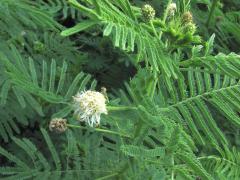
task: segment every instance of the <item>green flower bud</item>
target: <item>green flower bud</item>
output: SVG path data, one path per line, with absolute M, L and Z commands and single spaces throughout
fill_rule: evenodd
M 43 52 L 45 48 L 45 47 L 43 43 L 39 41 L 35 41 L 34 44 L 33 49 L 37 52 Z
M 195 33 L 197 28 L 195 24 L 191 22 L 187 24 L 184 26 L 184 33 L 190 32 L 188 33 L 193 34 Z
M 154 19 L 155 15 L 156 14 L 154 9 L 151 5 L 147 4 L 143 6 L 141 10 L 142 10 L 142 15 L 144 19 L 144 20 L 149 21 L 153 19 Z

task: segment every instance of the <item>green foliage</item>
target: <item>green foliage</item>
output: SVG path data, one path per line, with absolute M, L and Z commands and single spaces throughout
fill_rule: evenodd
M 44 155 L 44 151 L 43 152 L 39 151 L 37 146 L 29 140 L 25 138 L 21 139 L 16 138 L 12 138 L 13 142 L 16 144 L 19 151 L 23 154 L 25 158 L 18 157 L 13 154 L 8 152 L 1 147 L 0 148 L 0 154 L 4 156 L 12 163 L 14 163 L 14 167 L 10 166 L 1 167 L 1 176 L 6 177 L 13 179 L 27 179 L 31 178 L 38 179 L 63 179 L 61 178 L 67 179 L 71 179 L 75 177 L 84 178 L 84 173 L 80 173 L 80 171 L 84 171 L 80 165 L 80 159 L 79 155 L 81 153 L 77 146 L 78 146 L 77 140 L 74 138 L 73 133 L 69 131 L 65 140 L 66 144 L 60 146 L 66 150 L 63 157 L 58 150 L 54 145 L 49 135 L 45 129 L 40 129 L 45 143 L 49 151 L 50 152 L 45 152 L 48 155 Z M 54 162 L 49 162 L 47 158 L 52 158 Z
M 227 178 L 232 179 L 236 179 L 240 176 L 239 171 L 239 152 L 235 149 L 237 148 L 233 148 L 232 150 L 227 149 L 221 152 L 221 156 L 212 156 L 200 157 L 201 160 L 204 165 L 209 171 L 213 171 L 216 178 L 227 179 Z
M 66 20 L 68 18 L 76 19 L 81 18 L 81 13 L 72 7 L 67 1 L 63 0 L 53 0 L 49 1 L 39 0 L 35 0 L 35 5 L 39 8 L 46 11 L 46 12 L 50 13 L 53 17 L 58 19 L 62 21 L 62 20 Z
M 132 1 L 126 0 L 113 1 L 109 0 L 48 0 L 23 0 L 19 1 L 9 0 L 1 0 L 0 5 L 0 42 L 0 118 L 0 179 L 154 179 L 158 180 L 169 179 L 239 179 L 240 175 L 240 144 L 239 140 L 240 124 L 240 61 L 239 48 L 240 42 L 239 33 L 240 19 L 238 6 L 239 2 L 235 0 L 228 2 L 215 0 L 211 1 L 183 0 L 176 0 L 176 9 L 170 9 L 172 1 L 161 2 L 153 0 L 148 2 L 152 5 L 151 14 L 142 14 L 141 6 L 147 2 L 139 0 Z M 84 102 L 79 102 L 79 106 L 73 106 L 73 102 L 78 100 L 75 95 L 79 93 L 83 96 L 87 90 L 100 91 L 106 101 L 107 114 L 101 114 L 101 108 L 105 108 L 104 103 L 95 105 L 94 97 L 86 97 Z M 50 132 L 57 124 L 50 126 L 51 119 L 61 119 L 68 124 L 60 124 L 66 131 L 61 134 Z M 101 122 L 90 128 L 85 120 L 92 121 L 101 115 Z M 146 17 L 152 17 L 146 21 Z M 83 107 L 87 106 L 87 111 Z

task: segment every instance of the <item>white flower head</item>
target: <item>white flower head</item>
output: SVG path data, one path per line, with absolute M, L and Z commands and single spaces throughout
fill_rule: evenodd
M 107 114 L 106 103 L 106 99 L 102 93 L 90 90 L 86 91 L 83 91 L 73 96 L 74 101 L 73 105 L 74 109 L 74 113 L 79 121 L 83 121 L 87 123 L 92 127 L 95 125 L 99 125 L 100 123 L 100 116 L 103 112 L 103 114 Z
M 176 9 L 177 11 L 177 7 L 176 3 L 171 3 L 168 8 L 168 11 L 170 16 L 174 16 Z

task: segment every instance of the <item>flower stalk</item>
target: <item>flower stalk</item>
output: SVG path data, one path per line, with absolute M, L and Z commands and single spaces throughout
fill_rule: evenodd
M 98 128 L 94 128 L 95 131 L 98 132 L 111 134 L 118 135 L 122 137 L 131 138 L 131 136 L 121 133 L 105 129 Z M 90 128 L 86 127 L 85 127 L 77 125 L 67 124 L 67 127 L 73 128 L 86 129 L 86 130 Z
M 107 106 L 107 110 L 110 111 L 120 111 L 133 110 L 137 110 L 137 107 L 123 106 Z

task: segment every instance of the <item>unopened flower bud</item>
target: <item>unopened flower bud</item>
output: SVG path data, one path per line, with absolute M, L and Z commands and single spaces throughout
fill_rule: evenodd
M 195 33 L 197 28 L 196 29 L 196 25 L 193 23 L 189 23 L 185 25 L 184 28 L 184 33 L 190 32 L 188 33 L 194 34 Z
M 223 17 L 221 16 L 216 16 L 216 22 L 219 22 L 223 20 Z
M 154 19 L 155 15 L 156 14 L 154 9 L 151 5 L 147 4 L 143 6 L 141 10 L 142 10 L 142 14 L 143 18 L 147 21 L 149 21 L 153 19 Z
M 101 87 L 101 92 L 104 96 L 107 102 L 109 102 L 109 100 L 107 94 L 107 89 L 105 87 Z
M 45 46 L 42 42 L 38 41 L 35 41 L 33 47 L 33 48 L 36 52 L 40 52 L 39 53 L 44 51 L 45 50 Z
M 188 11 L 186 12 L 182 15 L 182 20 L 183 24 L 185 24 L 192 23 L 193 19 L 192 13 Z
M 65 119 L 59 118 L 55 118 L 51 120 L 49 126 L 50 131 L 53 131 L 58 133 L 62 133 L 67 130 L 67 120 Z

